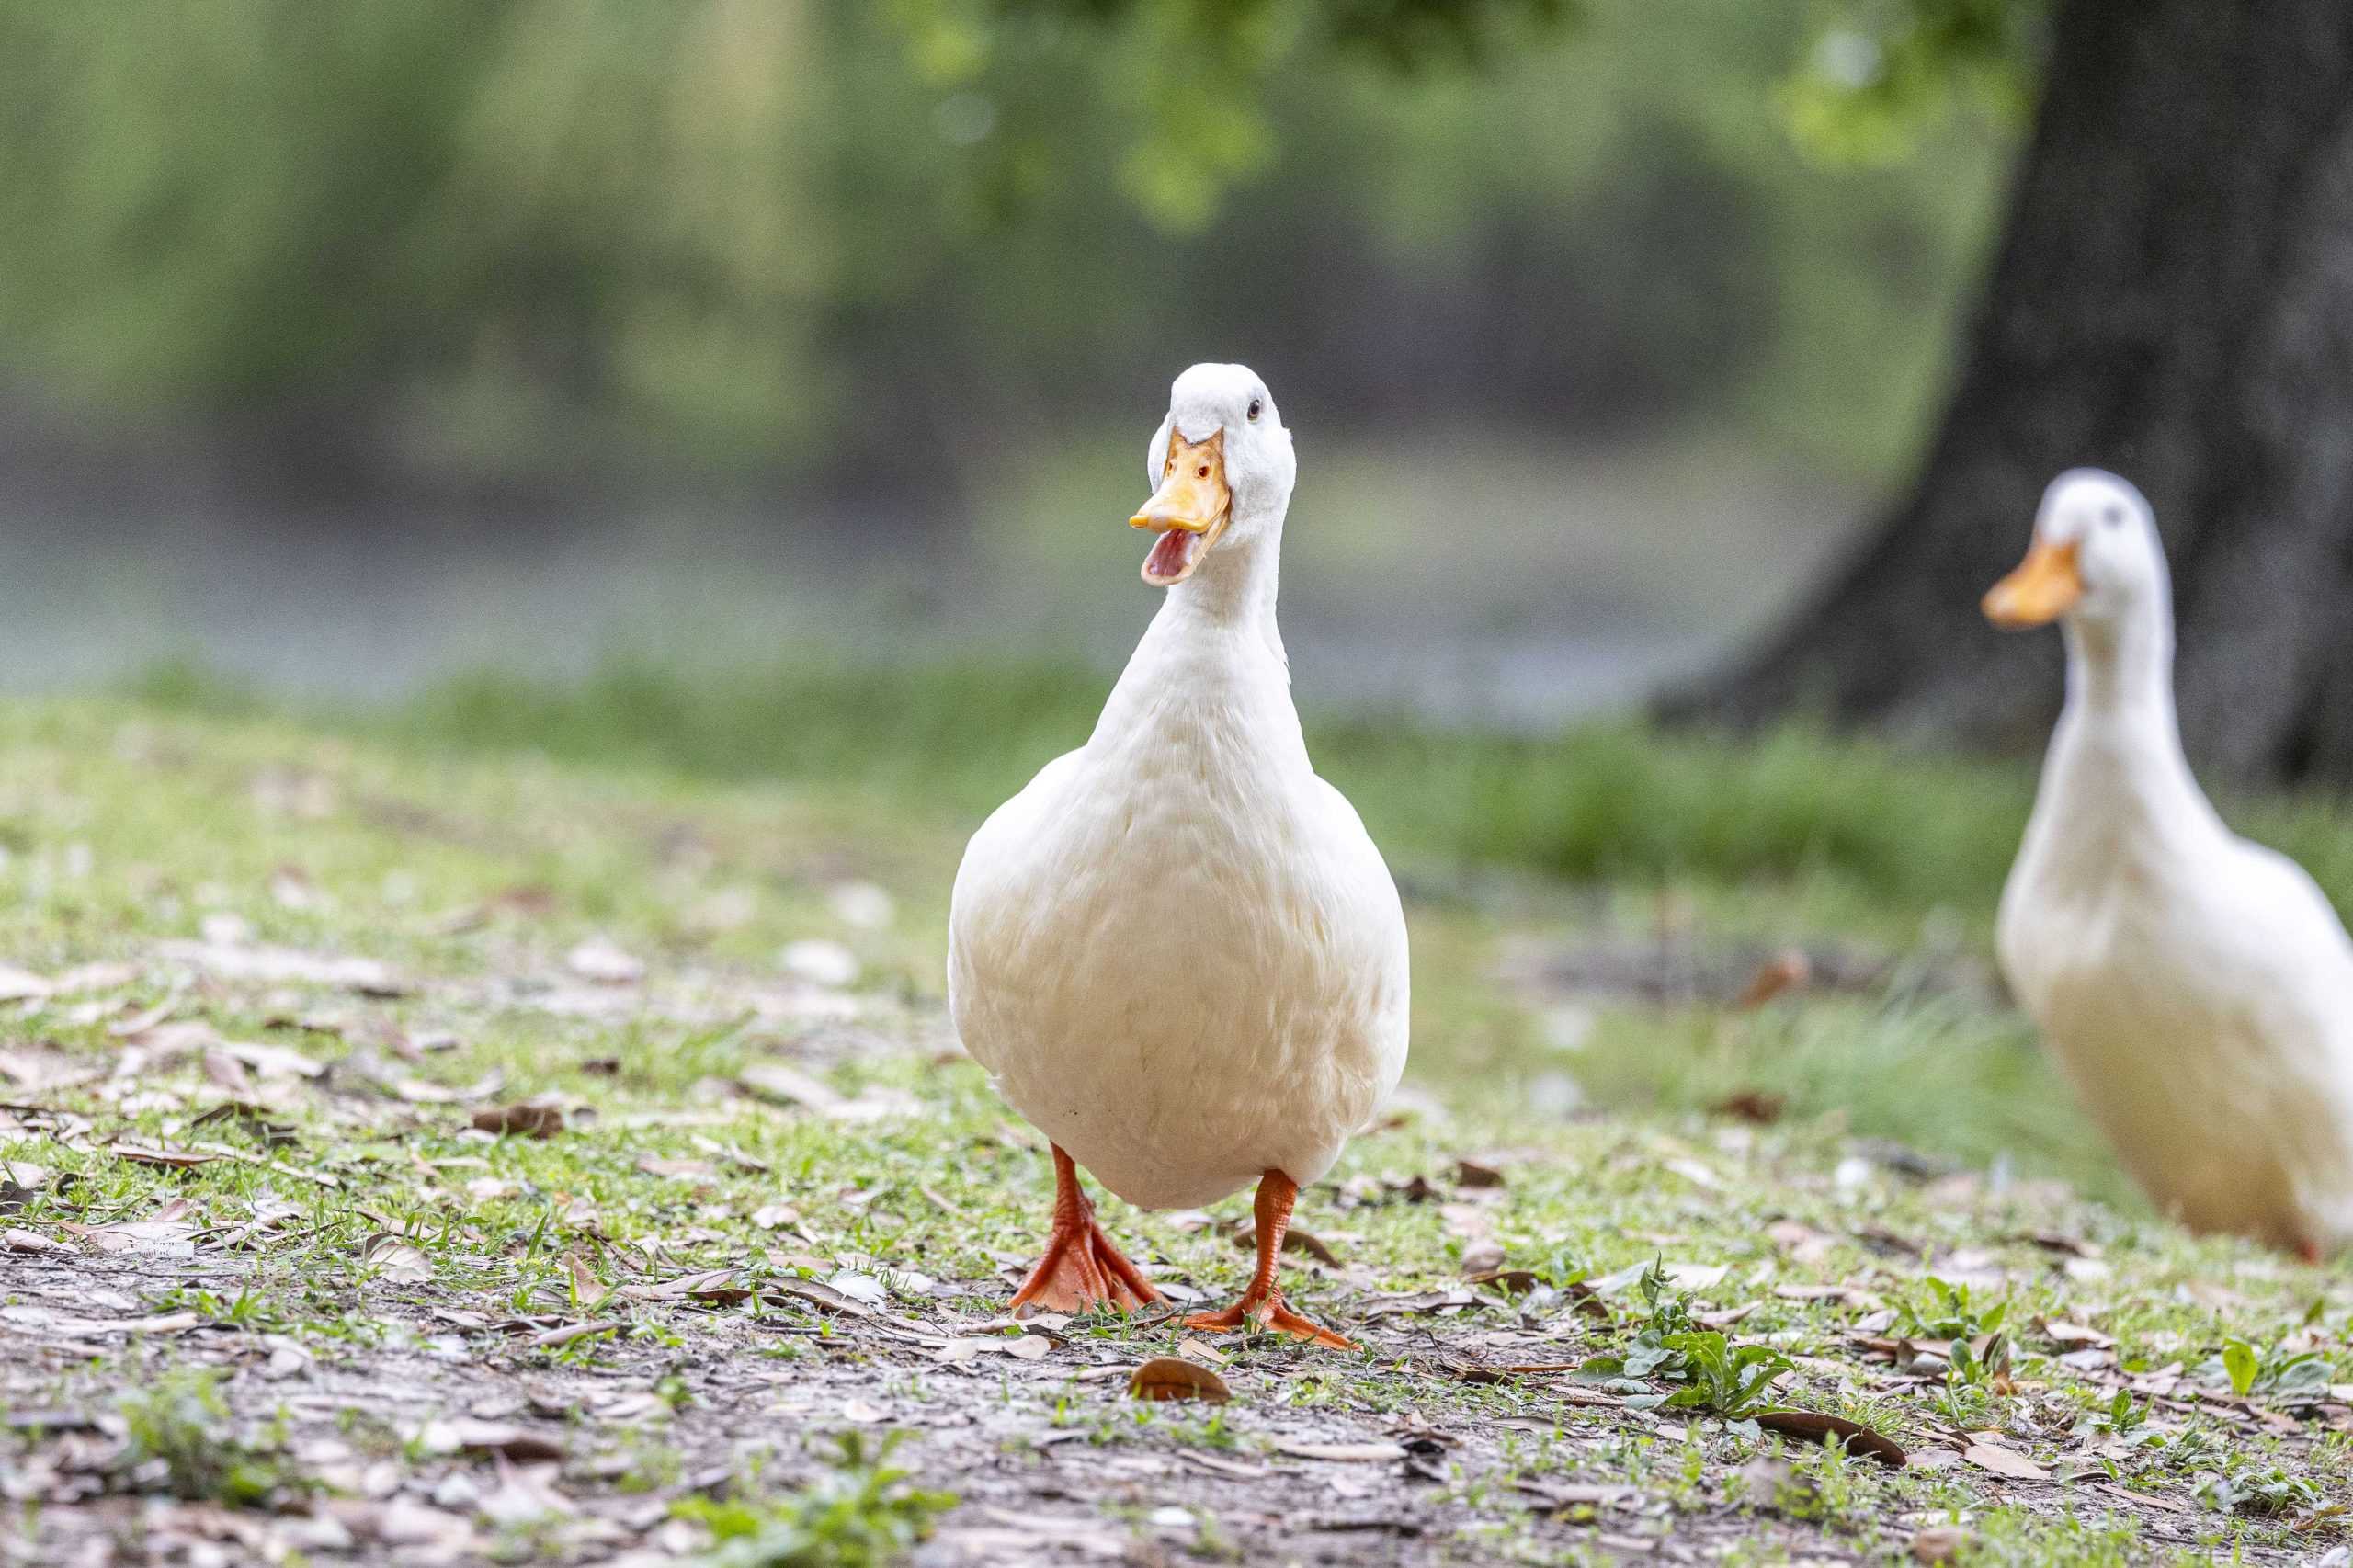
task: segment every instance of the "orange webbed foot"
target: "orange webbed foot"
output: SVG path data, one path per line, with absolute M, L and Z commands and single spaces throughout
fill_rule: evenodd
M 1017 1315 L 1025 1308 L 1073 1313 L 1106 1307 L 1130 1312 L 1166 1301 L 1136 1266 L 1124 1256 L 1096 1222 L 1092 1205 L 1078 1184 L 1075 1165 L 1058 1145 L 1052 1149 L 1057 1187 L 1053 1227 L 1043 1255 L 1009 1303 Z
M 1250 1326 L 1284 1333 L 1329 1348 L 1352 1351 L 1360 1348 L 1356 1343 L 1287 1309 L 1277 1279 L 1278 1262 L 1298 1192 L 1297 1185 L 1282 1171 L 1269 1169 L 1262 1177 L 1255 1202 L 1256 1263 L 1250 1282 L 1237 1303 L 1221 1312 L 1194 1313 L 1182 1320 L 1185 1327 L 1209 1332 L 1228 1332 Z
M 1247 1298 L 1222 1311 L 1193 1313 L 1182 1319 L 1182 1327 L 1207 1332 L 1230 1332 L 1248 1326 L 1287 1334 L 1329 1348 L 1352 1352 L 1360 1348 L 1357 1343 L 1290 1310 L 1277 1292 L 1255 1303 Z

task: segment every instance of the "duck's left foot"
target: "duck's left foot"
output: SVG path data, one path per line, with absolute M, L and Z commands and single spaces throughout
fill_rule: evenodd
M 2318 1242 L 2309 1237 L 2299 1239 L 2295 1248 L 2298 1256 L 2304 1263 L 2316 1266 L 2324 1262 L 2324 1252 Z
M 1253 1277 L 1239 1301 L 1222 1312 L 1194 1313 L 1183 1319 L 1183 1326 L 1209 1332 L 1233 1331 L 1249 1324 L 1290 1335 L 1334 1349 L 1357 1350 L 1356 1343 L 1287 1309 L 1277 1280 L 1278 1263 L 1298 1190 L 1297 1184 L 1280 1170 L 1267 1170 L 1261 1180 L 1256 1199 L 1257 1256 Z
M 1181 1320 L 1183 1327 L 1208 1332 L 1230 1332 L 1252 1325 L 1261 1329 L 1285 1333 L 1318 1345 L 1339 1350 L 1356 1350 L 1361 1347 L 1346 1337 L 1290 1311 L 1284 1303 L 1278 1290 L 1255 1301 L 1248 1295 L 1223 1311 L 1192 1313 Z

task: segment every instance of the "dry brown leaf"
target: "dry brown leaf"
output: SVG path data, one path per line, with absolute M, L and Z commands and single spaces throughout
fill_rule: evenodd
M 194 1255 L 195 1225 L 170 1219 L 119 1222 L 92 1227 L 62 1221 L 59 1228 L 92 1250 L 102 1254 L 151 1253 L 164 1256 L 187 1256 Z
M 1940 1526 L 1920 1529 L 1914 1537 L 1909 1550 L 1915 1562 L 1925 1564 L 1949 1563 L 1958 1559 L 1970 1540 L 1968 1532 L 1958 1526 Z
M 1501 1188 L 1506 1185 L 1505 1173 L 1495 1165 L 1466 1158 L 1456 1160 L 1453 1172 L 1456 1184 L 1467 1188 L 1483 1189 Z
M 604 1301 L 610 1292 L 610 1288 L 598 1279 L 585 1258 L 576 1251 L 565 1253 L 563 1260 L 571 1277 L 574 1300 L 581 1307 L 592 1309 Z
M 241 1095 L 251 1091 L 251 1076 L 244 1063 L 221 1047 L 215 1046 L 205 1049 L 203 1065 L 206 1076 L 217 1085 Z
M 1740 1091 L 1716 1102 L 1711 1108 L 1711 1113 L 1763 1126 L 1774 1124 L 1782 1119 L 1787 1108 L 1787 1096 L 1770 1091 L 1752 1088 Z
M 1154 1358 L 1136 1368 L 1129 1381 L 1129 1392 L 1131 1398 L 1154 1402 L 1188 1400 L 1224 1404 L 1232 1399 L 1231 1389 L 1214 1370 L 1180 1357 Z
M 1282 1441 L 1276 1444 L 1276 1451 L 1290 1457 L 1333 1462 L 1382 1462 L 1404 1460 L 1408 1451 L 1401 1445 L 1390 1442 L 1336 1443 L 1330 1444 Z
M 320 1077 L 324 1072 L 324 1065 L 315 1059 L 289 1048 L 258 1042 L 225 1041 L 216 1048 L 264 1077 L 280 1076 Z
M 2059 1320 L 2043 1320 L 2040 1326 L 2046 1336 L 2066 1350 L 2112 1348 L 2117 1343 L 2114 1337 L 2085 1325 Z
M 0 1246 L 9 1251 L 22 1253 L 40 1253 L 67 1250 L 65 1244 L 28 1231 L 12 1227 L 0 1234 Z
M 560 1461 L 567 1452 L 562 1444 L 551 1437 L 506 1423 L 464 1418 L 430 1424 L 423 1437 L 423 1445 L 429 1451 L 495 1454 L 516 1463 Z
M 608 1321 L 563 1324 L 540 1332 L 533 1335 L 527 1343 L 536 1348 L 557 1348 L 581 1339 L 619 1331 L 627 1325 L 616 1321 Z
M 1784 994 L 1806 985 L 1812 978 L 1812 962 L 1802 949 L 1792 948 L 1785 950 L 1759 966 L 1733 1004 L 1734 1007 L 1744 1009 L 1756 1008 Z
M 472 1125 L 476 1130 L 505 1135 L 516 1135 L 537 1139 L 547 1139 L 564 1128 L 564 1112 L 558 1107 L 518 1101 L 504 1107 L 485 1108 L 472 1113 Z
M 747 1064 L 737 1076 L 741 1086 L 755 1096 L 779 1103 L 796 1105 L 823 1113 L 830 1113 L 845 1104 L 845 1097 L 822 1081 L 780 1062 L 763 1062 Z
M 1762 1412 L 1754 1417 L 1760 1428 L 1788 1436 L 1804 1437 L 1826 1444 L 1833 1436 L 1846 1440 L 1849 1453 L 1865 1454 L 1891 1468 L 1904 1468 L 1906 1461 L 1905 1452 L 1898 1443 L 1869 1426 L 1842 1416 L 1790 1409 Z
M 216 1162 L 219 1156 L 212 1154 L 164 1149 L 119 1142 L 108 1146 L 108 1152 L 132 1163 L 175 1168 L 192 1168 Z
M 2014 1479 L 2032 1481 L 2048 1481 L 2051 1473 L 2027 1456 L 2000 1446 L 1984 1442 L 1975 1442 L 1962 1450 L 1963 1460 L 1983 1469 Z
M 486 1097 L 494 1093 L 504 1083 L 504 1074 L 494 1068 L 472 1085 L 455 1088 L 412 1077 L 396 1080 L 391 1086 L 394 1095 L 406 1102 L 426 1104 L 455 1104 Z
M 53 1332 L 77 1336 L 92 1336 L 117 1334 L 145 1335 L 183 1333 L 200 1327 L 206 1321 L 193 1311 L 120 1320 L 63 1320 L 51 1322 L 47 1326 Z
M 433 1273 L 430 1259 L 418 1246 L 397 1235 L 381 1233 L 368 1238 L 362 1244 L 360 1255 L 364 1262 L 375 1268 L 386 1282 L 400 1284 L 418 1284 L 429 1282 Z

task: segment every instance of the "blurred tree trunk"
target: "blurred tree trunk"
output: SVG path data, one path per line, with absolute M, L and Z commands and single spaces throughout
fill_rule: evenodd
M 1967 336 L 1955 392 L 1910 494 L 1754 657 L 1666 704 L 1670 715 L 1747 725 L 1794 711 L 1918 736 L 2017 746 L 2038 742 L 2062 695 L 2056 636 L 1997 634 L 1978 617 L 1978 597 L 2022 552 L 2040 488 L 2064 467 L 2097 463 L 2134 479 L 2156 506 L 2173 563 L 2179 619 L 2178 691 L 2191 756 L 2224 774 L 2353 778 L 2353 4 L 2346 0 L 2058 0 L 2047 85 L 1984 298 Z

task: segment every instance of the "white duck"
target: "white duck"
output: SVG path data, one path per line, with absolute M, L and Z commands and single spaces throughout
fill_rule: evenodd
M 1050 1242 L 1013 1303 L 1068 1312 L 1099 1304 L 1132 1308 L 1163 1298 L 1097 1228 L 1073 1162 L 1130 1202 L 1147 1208 L 1199 1207 L 1256 1181 L 1256 1269 L 1235 1307 L 1186 1319 L 1192 1328 L 1271 1327 L 1345 1349 L 1351 1342 L 1289 1311 L 1277 1283 L 1277 1261 L 1298 1188 L 1321 1177 L 1400 1077 L 1408 1044 L 1408 951 L 1400 900 L 1382 859 L 1347 801 L 1313 773 L 1292 703 L 1275 611 L 1280 537 L 1297 469 L 1291 441 L 1261 380 L 1241 365 L 1200 364 L 1180 375 L 1146 458 L 1154 494 L 1130 524 L 1157 534 L 1142 574 L 1167 593 L 1084 747 L 1054 760 L 974 835 L 956 878 L 949 922 L 949 1004 L 963 1041 L 1013 1105 L 1052 1141 L 1057 1192 Z
M 2065 620 L 2068 688 L 2021 850 L 2005 889 L 1997 923 L 1997 953 L 2012 991 L 2040 1027 L 2076 1092 L 2152 1199 L 2196 1230 L 2246 1233 L 2313 1257 L 2353 1241 L 2353 942 L 2314 881 L 2290 859 L 2231 834 L 2194 780 L 2180 745 L 2172 687 L 2173 627 L 2167 569 L 2150 507 L 2131 484 L 2101 471 L 2065 472 L 2046 492 L 2025 562 L 1985 596 L 1984 613 L 2006 629 Z

